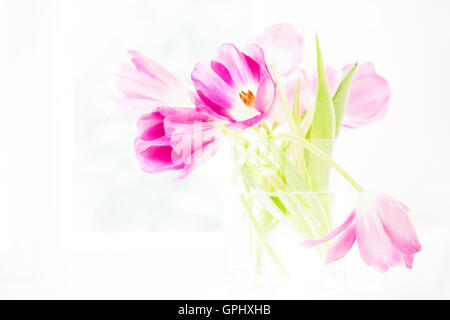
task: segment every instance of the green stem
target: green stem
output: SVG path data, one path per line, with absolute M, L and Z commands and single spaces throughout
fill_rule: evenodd
M 283 274 L 283 275 L 287 275 L 287 272 L 285 268 L 278 257 L 268 241 L 264 235 L 264 233 L 258 223 L 252 212 L 252 211 L 249 207 L 247 202 L 244 197 L 245 196 L 241 196 L 241 201 L 249 218 L 249 220 L 253 228 L 261 243 L 272 259 L 280 269 Z
M 314 112 L 310 110 L 306 110 L 305 113 L 305 117 L 303 121 L 300 129 L 299 136 L 303 138 L 306 137 L 306 136 L 313 121 L 314 116 Z
M 338 164 L 326 153 L 303 138 L 297 137 L 293 135 L 289 134 L 279 134 L 274 136 L 274 138 L 284 138 L 296 142 L 304 147 L 313 153 L 320 158 L 337 171 L 359 192 L 362 192 L 363 189 L 361 185 L 354 179 Z
M 286 119 L 287 119 L 290 130 L 295 134 L 299 134 L 296 124 L 291 114 L 291 111 L 289 107 L 289 103 L 287 95 L 284 87 L 281 83 L 276 64 L 271 64 L 271 70 L 274 76 L 278 92 L 279 92 Z M 300 156 L 295 158 L 295 162 L 296 166 L 300 169 L 305 178 L 306 183 L 310 186 L 311 183 L 309 177 L 305 162 L 301 152 L 294 147 L 297 154 L 300 154 Z
M 305 211 L 307 209 L 304 204 L 300 203 L 294 203 L 296 202 L 287 191 L 284 187 L 284 183 L 275 173 L 270 180 L 269 178 L 267 181 L 271 187 L 275 190 L 279 190 L 285 193 L 286 197 L 281 198 L 281 196 L 277 197 L 289 208 L 288 212 L 295 212 L 295 208 L 303 207 Z M 299 227 L 302 232 L 310 236 L 318 233 L 312 231 L 309 226 L 310 225 L 305 219 L 306 217 L 309 221 L 311 218 L 309 214 L 305 215 L 305 217 L 301 216 L 295 216 L 291 214 L 290 217 L 294 218 L 296 222 L 295 224 Z M 255 153 L 253 153 L 249 156 L 254 157 L 254 161 L 259 162 L 259 160 L 266 161 L 262 157 L 262 155 L 258 155 Z
M 309 223 L 305 220 L 304 221 L 305 226 L 311 226 L 311 223 L 314 228 L 308 227 L 308 233 L 312 233 L 317 234 L 314 222 L 310 220 L 314 218 L 309 211 L 307 207 L 306 203 L 304 203 L 299 199 L 297 199 L 296 195 L 288 196 L 286 200 L 289 200 L 291 206 L 292 206 L 290 211 L 292 211 L 292 208 L 301 207 L 307 212 L 305 216 Z M 290 193 L 283 187 L 285 184 L 276 173 L 273 175 L 273 179 L 271 179 L 267 182 L 275 189 L 273 190 L 278 190 L 286 192 L 286 194 Z M 263 157 L 263 154 L 254 154 L 264 162 L 268 162 L 273 163 L 270 159 Z M 270 147 L 267 144 L 267 136 L 265 140 L 259 133 L 257 130 L 258 136 L 261 142 L 266 145 L 266 149 Z M 275 145 L 271 145 L 270 148 L 274 149 Z M 273 154 L 279 154 L 278 150 Z M 271 165 L 275 168 L 278 166 Z
M 275 64 L 271 64 L 270 68 L 274 76 L 277 89 L 280 95 L 281 100 L 285 115 L 286 118 L 288 122 L 288 124 L 292 132 L 295 133 L 297 132 L 296 126 L 291 116 L 291 111 L 290 111 L 288 98 L 284 87 L 281 83 L 277 68 Z

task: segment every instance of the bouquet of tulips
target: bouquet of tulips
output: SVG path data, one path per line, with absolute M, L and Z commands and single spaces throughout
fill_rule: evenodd
M 266 236 L 280 223 L 287 223 L 307 238 L 298 248 L 316 246 L 326 265 L 344 257 L 356 240 L 363 262 L 381 272 L 398 265 L 411 268 L 415 254 L 422 249 L 413 226 L 408 216 L 409 209 L 401 202 L 384 193 L 370 191 L 363 187 L 332 159 L 333 145 L 342 127 L 357 128 L 384 118 L 390 94 L 390 87 L 387 81 L 377 73 L 372 63 L 352 64 L 339 68 L 325 65 L 317 37 L 316 42 L 317 67 L 310 74 L 301 66 L 304 50 L 304 35 L 287 24 L 278 24 L 266 28 L 263 34 L 252 38 L 241 49 L 232 44 L 221 44 L 214 59 L 199 60 L 191 73 L 192 87 L 183 83 L 174 75 L 154 61 L 135 51 L 129 51 L 129 60 L 122 64 L 115 75 L 121 96 L 116 99 L 118 104 L 140 115 L 137 124 L 137 136 L 134 143 L 137 158 L 144 172 L 155 173 L 171 170 L 179 172 L 175 179 L 184 179 L 198 166 L 215 154 L 225 137 L 232 142 L 236 173 L 244 191 L 239 195 L 254 236 L 252 249 L 258 262 L 265 251 L 284 273 L 283 265 Z M 333 200 L 329 188 L 330 170 L 335 170 L 351 184 L 359 195 L 355 208 L 341 225 L 333 229 L 331 208 Z

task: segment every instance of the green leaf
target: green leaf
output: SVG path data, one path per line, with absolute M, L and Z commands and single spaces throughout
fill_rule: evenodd
M 333 98 L 333 102 L 335 110 L 336 124 L 336 139 L 338 135 L 340 130 L 340 129 L 347 104 L 350 91 L 354 74 L 357 67 L 357 63 L 355 63 L 351 70 L 347 74 L 341 82 Z
M 318 39 L 316 36 L 317 62 L 318 87 L 313 120 L 310 130 L 307 135 L 311 142 L 316 145 L 331 156 L 333 145 L 332 141 L 323 139 L 334 139 L 336 123 L 335 111 L 329 87 L 325 68 Z M 307 162 L 309 166 L 312 191 L 325 191 L 328 189 L 329 175 L 330 168 L 327 164 L 308 151 L 308 158 Z
M 333 139 L 335 136 L 335 130 L 336 120 L 332 97 L 329 89 L 325 67 L 323 61 L 319 43 L 317 36 L 316 37 L 317 61 L 318 87 L 313 121 L 311 127 L 311 139 Z
M 295 151 L 294 147 L 290 142 L 284 141 L 283 142 L 280 147 L 280 152 L 274 154 L 276 163 L 277 162 L 281 170 L 278 174 L 285 184 L 286 191 L 307 191 L 307 185 L 304 178 L 295 165 L 291 156 Z

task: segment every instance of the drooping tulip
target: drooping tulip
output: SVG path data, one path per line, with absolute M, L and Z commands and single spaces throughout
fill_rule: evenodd
M 215 154 L 219 146 L 219 134 L 216 121 L 209 116 L 198 112 L 192 108 L 166 107 L 159 107 L 154 112 L 144 115 L 139 118 L 137 126 L 138 130 L 135 142 L 135 150 L 142 169 L 146 172 L 151 173 L 173 170 L 182 170 L 176 179 L 182 179 L 188 176 L 194 168 L 201 164 Z
M 409 208 L 399 201 L 386 194 L 363 191 L 360 196 L 356 209 L 352 212 L 344 223 L 332 231 L 326 236 L 320 239 L 307 240 L 302 244 L 307 247 L 314 246 L 338 237 L 328 252 L 325 260 L 326 264 L 339 260 L 346 255 L 356 240 L 363 262 L 381 272 L 385 272 L 391 267 L 402 265 L 407 268 L 412 268 L 415 253 L 421 251 L 421 246 L 411 221 L 408 216 Z
M 197 109 L 228 122 L 228 128 L 244 129 L 257 123 L 268 115 L 275 96 L 275 85 L 266 65 L 263 51 L 257 45 L 249 45 L 244 53 L 231 44 L 223 44 L 219 47 L 217 57 L 213 60 L 202 60 L 197 63 L 191 75 L 192 81 L 198 96 L 196 100 Z

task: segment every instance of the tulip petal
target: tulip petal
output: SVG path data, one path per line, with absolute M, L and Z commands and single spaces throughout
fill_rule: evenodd
M 170 136 L 170 144 L 174 150 L 180 157 L 181 161 L 185 164 L 183 171 L 176 178 L 176 180 L 184 179 L 195 168 L 207 160 L 215 154 L 219 148 L 219 133 L 215 122 L 212 118 L 205 114 L 200 113 L 195 110 L 187 108 L 162 108 L 161 113 L 165 116 L 164 123 L 164 127 L 167 135 Z
M 154 140 L 160 137 L 164 136 L 165 132 L 164 131 L 163 122 L 164 116 L 158 111 L 157 111 L 150 114 L 144 115 L 140 117 L 137 123 L 137 135 L 141 137 L 142 139 L 147 141 Z
M 246 120 L 238 121 L 233 122 L 226 125 L 226 127 L 230 129 L 243 130 L 256 124 L 265 118 L 266 118 L 268 113 L 266 112 L 265 112 Z
M 385 116 L 388 107 L 387 104 L 390 98 L 390 87 L 386 79 L 376 74 L 373 65 L 368 63 L 357 66 L 350 93 L 346 110 L 344 116 L 343 125 L 348 128 L 357 128 L 368 124 L 375 121 L 380 120 Z M 348 66 L 343 69 L 346 70 Z
M 150 173 L 157 173 L 170 170 L 177 170 L 183 168 L 184 164 L 177 161 L 177 156 L 170 145 L 164 146 L 151 146 L 147 148 L 141 152 L 137 152 L 136 155 L 139 161 L 141 167 L 143 171 Z
M 361 225 L 357 225 L 357 230 L 356 235 L 358 242 L 358 247 L 361 257 L 366 264 L 374 268 L 380 272 L 384 272 L 389 269 L 389 265 L 385 261 L 384 257 L 384 253 L 378 244 L 372 240 L 373 237 L 378 236 L 378 234 L 369 233 L 364 231 L 366 230 Z
M 380 207 L 380 217 L 384 227 L 384 229 L 391 240 L 399 250 L 406 254 L 410 255 L 420 251 L 422 249 L 413 225 L 407 214 L 409 210 L 405 205 L 384 194 L 380 194 L 377 202 Z
M 120 66 L 119 71 L 115 73 L 117 81 L 117 86 L 125 98 L 134 99 L 133 104 L 135 108 L 139 100 L 144 100 L 141 105 L 148 113 L 153 107 L 166 104 L 167 105 L 186 106 L 192 103 L 189 91 L 180 80 L 153 60 L 144 56 L 136 51 L 132 51 L 127 52 L 130 58 L 130 62 L 124 63 Z M 126 105 L 123 99 L 118 101 L 122 105 Z
M 298 66 L 303 59 L 304 51 L 304 37 L 303 33 L 297 33 L 293 26 L 285 23 L 279 23 L 266 28 L 264 34 L 255 38 L 254 40 L 263 50 L 269 64 L 273 63 L 277 65 L 281 76 L 286 76 L 292 73 Z
M 275 123 L 275 122 L 282 123 L 286 119 L 280 96 L 277 90 L 276 90 L 274 99 L 269 116 L 267 118 L 268 122 Z M 298 79 L 294 79 L 284 84 L 284 88 L 289 101 L 293 101 L 297 85 Z M 305 111 L 301 102 L 299 111 L 300 116 Z
M 264 78 L 258 86 L 255 103 L 254 107 L 260 112 L 264 112 L 270 109 L 275 98 L 275 87 L 273 82 L 268 78 Z
M 142 72 L 146 74 L 150 77 L 157 77 L 160 82 L 164 82 L 167 86 L 184 87 L 183 83 L 179 80 L 172 74 L 160 65 L 155 61 L 145 56 L 134 50 L 131 50 L 127 53 L 130 57 L 132 62 L 138 71 Z
M 222 116 L 229 117 L 229 110 L 238 98 L 237 92 L 221 77 L 226 78 L 224 69 L 221 72 L 222 76 L 219 76 L 210 66 L 215 63 L 207 60 L 200 60 L 195 66 L 191 74 L 191 78 L 198 95 L 203 102 L 216 113 Z M 216 71 L 218 68 L 218 64 L 215 64 Z
M 207 142 L 202 145 L 201 149 L 197 149 L 193 151 L 192 159 L 195 159 L 191 163 L 187 163 L 181 172 L 175 178 L 175 180 L 180 180 L 184 179 L 196 168 L 202 163 L 216 154 L 221 144 L 215 139 L 212 140 Z
M 410 254 L 412 255 L 404 255 L 403 260 L 403 264 L 406 268 L 411 269 L 412 269 L 412 267 L 414 259 L 414 255 Z
M 259 82 L 262 78 L 266 78 L 270 79 L 273 83 L 273 84 L 275 88 L 275 83 L 272 76 L 266 63 L 265 56 L 263 51 L 262 48 L 255 44 L 247 44 L 244 53 L 245 51 L 244 55 L 248 56 L 247 59 L 248 64 L 249 62 L 249 58 L 250 56 L 251 60 L 258 64 L 259 68 L 259 73 L 258 77 L 254 77 L 255 81 Z
M 215 61 L 211 61 L 211 65 L 210 66 L 213 71 L 229 86 L 233 88 L 237 87 L 233 80 L 230 73 L 226 67 L 222 64 L 219 62 Z
M 343 77 L 343 74 L 341 70 L 332 66 L 327 65 L 325 68 L 328 84 L 330 89 L 330 93 L 334 96 L 341 81 Z
M 357 75 L 360 76 L 376 74 L 375 68 L 374 64 L 370 62 L 366 62 L 366 63 L 359 64 L 357 68 Z M 351 70 L 354 65 L 355 64 L 349 64 L 343 67 L 343 73 L 344 75 L 346 74 Z
M 344 231 L 345 230 L 351 225 L 355 218 L 355 211 L 352 211 L 345 221 L 339 226 L 333 230 L 328 234 L 324 237 L 319 239 L 310 239 L 302 242 L 301 245 L 307 248 L 310 247 L 315 246 L 322 243 L 330 240 L 334 238 Z
M 346 255 L 353 245 L 356 239 L 356 231 L 353 223 L 349 228 L 344 231 L 329 250 L 325 260 L 325 264 L 331 263 L 340 259 Z
M 243 89 L 247 87 L 252 84 L 257 84 L 259 81 L 260 67 L 255 61 L 239 51 L 233 44 L 221 44 L 218 49 L 218 54 L 216 60 L 226 66 L 230 73 L 232 78 L 238 87 Z
M 387 271 L 389 267 L 393 267 L 402 264 L 404 254 L 395 247 L 387 235 L 380 220 L 375 212 L 362 212 L 360 215 L 360 212 L 355 220 L 356 226 L 356 235 L 360 254 L 364 262 L 378 271 L 383 272 Z

